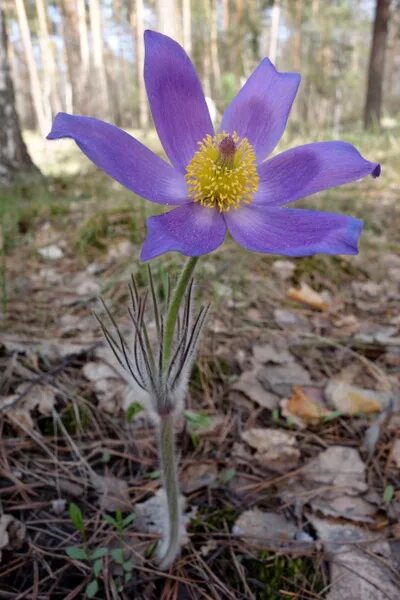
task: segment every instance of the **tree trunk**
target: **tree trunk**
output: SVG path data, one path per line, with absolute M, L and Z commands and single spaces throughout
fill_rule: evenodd
M 271 27 L 270 36 L 269 51 L 268 56 L 272 63 L 275 64 L 277 57 L 278 39 L 280 19 L 280 13 L 281 9 L 278 0 L 275 0 L 272 9 Z
M 8 62 L 7 45 L 7 40 L 4 14 L 0 7 L 0 185 L 7 185 L 11 183 L 17 174 L 24 172 L 37 172 L 36 168 L 29 157 L 27 150 L 22 138 L 18 117 L 15 108 L 15 100 L 13 86 L 10 74 L 10 67 Z
M 21 36 L 26 61 L 29 74 L 30 86 L 31 94 L 35 112 L 38 127 L 43 137 L 48 133 L 50 126 L 50 118 L 46 116 L 42 102 L 42 95 L 40 82 L 36 63 L 34 57 L 31 37 L 27 17 L 23 0 L 15 0 L 15 3 Z
M 209 5 L 209 20 L 210 42 L 210 48 L 211 68 L 214 88 L 213 92 L 214 99 L 220 88 L 221 75 L 221 71 L 219 61 L 218 42 L 217 19 L 216 5 L 215 0 L 210 0 Z
M 302 0 L 296 0 L 295 5 L 295 13 L 294 17 L 295 25 L 295 29 L 293 39 L 292 48 L 293 52 L 292 57 L 292 68 L 296 71 L 301 71 L 302 40 L 302 10 L 303 12 Z
M 176 4 L 176 0 L 157 0 L 158 29 L 162 33 L 171 37 L 180 43 L 180 29 L 178 21 L 178 16 Z
M 144 130 L 148 127 L 148 113 L 147 98 L 143 76 L 144 62 L 144 7 L 143 0 L 136 0 L 135 6 L 136 10 L 136 14 L 131 13 L 130 19 L 136 47 L 136 69 L 138 92 L 139 122 L 140 128 Z
M 384 68 L 390 10 L 390 0 L 376 0 L 376 6 L 372 41 L 370 55 L 366 101 L 364 115 L 364 128 L 370 128 L 374 126 L 380 126 L 381 111 L 382 103 L 382 95 L 384 72 Z
M 57 86 L 58 79 L 53 47 L 49 32 L 47 17 L 47 6 L 44 0 L 36 0 L 36 6 L 38 15 L 39 29 L 39 41 L 43 60 L 44 82 L 44 89 L 45 101 L 51 108 L 51 115 L 53 116 L 62 109 Z
M 94 67 L 98 82 L 98 106 L 96 112 L 101 113 L 105 117 L 110 117 L 110 103 L 109 98 L 107 78 L 104 60 L 103 33 L 102 28 L 102 21 L 101 8 L 99 0 L 90 0 L 89 7 L 90 22 L 91 28 L 93 57 Z
M 65 85 L 66 100 L 67 110 L 75 113 L 82 114 L 86 112 L 86 105 L 87 89 L 88 80 L 84 78 L 83 64 L 81 60 L 80 32 L 78 14 L 76 0 L 62 0 L 63 26 L 63 32 L 64 44 L 68 73 L 69 77 Z
M 190 56 L 192 49 L 192 44 L 191 21 L 191 0 L 182 0 L 182 23 L 183 43 L 183 47 Z
M 82 67 L 83 76 L 86 81 L 89 72 L 90 58 L 90 54 L 88 36 L 88 29 L 86 15 L 86 9 L 85 0 L 78 0 L 78 8 L 77 12 L 78 18 L 78 22 L 80 46 L 80 51 Z

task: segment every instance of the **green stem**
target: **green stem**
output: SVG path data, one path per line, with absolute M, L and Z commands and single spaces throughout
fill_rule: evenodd
M 164 335 L 163 370 L 167 367 L 171 355 L 176 322 L 183 297 L 188 286 L 199 257 L 189 257 L 180 276 L 171 301 L 169 305 L 165 324 Z
M 180 549 L 180 522 L 181 516 L 179 496 L 179 486 L 177 462 L 175 451 L 175 437 L 174 426 L 175 420 L 173 412 L 165 414 L 160 414 L 159 439 L 159 446 L 162 477 L 167 499 L 168 522 L 167 537 L 164 541 L 165 549 L 160 559 L 160 569 L 166 569 L 173 563 Z M 186 262 L 178 281 L 171 300 L 169 304 L 165 323 L 163 345 L 163 369 L 167 370 L 173 348 L 174 335 L 180 307 L 199 257 L 190 257 Z
M 166 549 L 160 560 L 160 568 L 163 570 L 168 568 L 174 561 L 179 551 L 180 545 L 180 523 L 179 488 L 177 464 L 175 449 L 174 416 L 170 414 L 161 419 L 159 433 L 159 443 L 162 475 L 166 492 L 168 512 L 168 538 L 164 541 Z

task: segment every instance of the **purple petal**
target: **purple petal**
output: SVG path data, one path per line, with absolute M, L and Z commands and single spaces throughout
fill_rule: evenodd
M 147 236 L 142 249 L 141 260 L 146 261 L 169 251 L 177 251 L 187 256 L 197 256 L 211 252 L 224 242 L 226 231 L 226 226 L 223 218 L 219 212 L 215 209 L 206 208 L 194 203 L 189 203 L 159 216 L 152 216 L 147 221 Z
M 353 181 L 369 175 L 377 178 L 380 174 L 380 165 L 364 159 L 355 147 L 349 143 L 336 141 L 309 144 L 288 150 L 265 162 L 257 167 L 260 179 L 258 191 L 254 198 L 254 204 L 273 206 L 278 206 L 326 189 Z
M 222 118 L 221 130 L 230 133 L 237 132 L 240 137 L 247 137 L 250 143 L 254 146 L 258 162 L 262 161 L 274 148 L 279 141 L 284 131 L 290 110 L 300 82 L 300 76 L 295 73 L 279 73 L 268 59 L 264 59 L 254 71 L 240 91 L 227 108 Z
M 199 79 L 189 58 L 180 45 L 167 36 L 151 31 L 145 31 L 145 55 L 144 76 L 149 101 L 155 125 L 160 139 L 165 151 L 172 163 L 177 169 L 184 170 L 198 148 L 197 143 L 203 139 L 207 134 L 214 135 L 214 130 Z
M 357 244 L 362 228 L 362 222 L 350 216 L 300 209 L 253 206 L 243 206 L 236 211 L 226 212 L 225 217 L 229 231 L 235 240 L 242 246 L 251 251 L 292 256 L 309 256 L 317 253 L 334 254 L 358 254 Z
M 55 118 L 52 129 L 46 139 L 72 138 L 86 155 L 94 164 L 127 188 L 139 195 L 153 202 L 164 204 L 178 205 L 187 201 L 187 194 L 186 183 L 182 174 L 168 164 L 127 133 L 112 125 L 91 117 L 70 115 L 65 113 L 59 113 Z

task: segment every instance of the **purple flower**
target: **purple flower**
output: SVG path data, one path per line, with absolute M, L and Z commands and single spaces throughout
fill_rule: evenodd
M 71 138 L 96 165 L 133 192 L 153 202 L 177 207 L 161 215 L 150 217 L 147 222 L 147 236 L 141 252 L 141 260 L 149 260 L 168 251 L 177 251 L 188 256 L 197 256 L 213 251 L 224 241 L 227 230 L 240 245 L 251 251 L 296 256 L 305 256 L 317 253 L 336 254 L 355 254 L 363 222 L 349 216 L 301 209 L 285 208 L 286 204 L 316 192 L 353 181 L 370 174 L 377 178 L 381 172 L 379 164 L 366 161 L 352 144 L 338 141 L 313 143 L 291 149 L 266 160 L 281 138 L 301 79 L 297 73 L 279 73 L 267 58 L 262 61 L 227 108 L 222 119 L 220 133 L 215 134 L 198 77 L 190 60 L 182 48 L 172 39 L 150 30 L 145 34 L 146 51 L 144 75 L 149 102 L 157 132 L 171 165 L 164 161 L 127 133 L 112 125 L 90 117 L 58 114 L 47 139 Z

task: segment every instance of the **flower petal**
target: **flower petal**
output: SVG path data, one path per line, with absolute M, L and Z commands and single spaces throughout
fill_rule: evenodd
M 197 256 L 211 252 L 224 242 L 226 231 L 226 226 L 223 218 L 217 210 L 203 207 L 195 203 L 189 203 L 159 216 L 152 216 L 147 221 L 148 233 L 142 249 L 141 260 L 146 261 L 169 251 L 177 251 L 187 256 Z
M 221 130 L 230 133 L 237 132 L 240 137 L 247 137 L 249 141 L 254 147 L 258 162 L 262 161 L 274 148 L 279 141 L 284 131 L 290 110 L 300 82 L 300 75 L 293 73 L 279 73 L 267 58 L 260 63 L 239 92 L 226 109 L 222 119 Z
M 258 171 L 260 179 L 258 191 L 254 198 L 254 204 L 277 206 L 293 201 L 328 188 L 344 184 L 361 178 L 370 174 L 375 177 L 380 176 L 380 165 L 369 161 L 365 160 L 354 146 L 348 143 L 339 141 L 329 141 L 309 144 L 288 150 L 265 162 L 258 167 Z
M 145 55 L 144 76 L 149 101 L 155 125 L 160 139 L 165 151 L 172 163 L 177 169 L 184 170 L 198 148 L 197 145 L 207 134 L 214 135 L 214 130 L 199 79 L 189 58 L 181 46 L 170 38 L 154 31 L 145 31 Z
M 243 206 L 236 211 L 226 212 L 225 217 L 229 231 L 235 240 L 242 246 L 251 251 L 292 256 L 309 256 L 317 253 L 334 254 L 357 254 L 357 244 L 362 228 L 362 222 L 350 216 L 300 209 L 253 206 Z
M 55 118 L 52 129 L 46 139 L 72 138 L 86 155 L 94 164 L 127 188 L 139 195 L 153 202 L 164 204 L 179 205 L 187 201 L 187 192 L 186 183 L 182 174 L 168 164 L 127 133 L 112 125 L 91 117 L 70 115 L 65 113 L 59 113 Z

